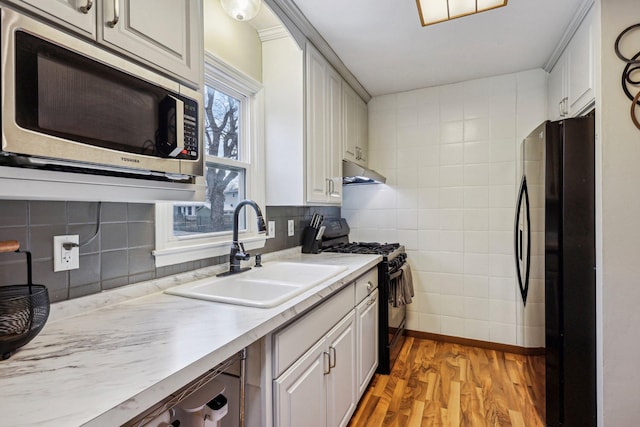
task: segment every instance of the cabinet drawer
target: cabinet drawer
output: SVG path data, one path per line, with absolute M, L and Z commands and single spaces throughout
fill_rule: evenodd
M 294 362 L 321 338 L 341 319 L 354 308 L 354 285 L 350 284 L 327 301 L 284 328 L 273 334 L 273 348 L 274 378 L 278 377 Z
M 378 269 L 379 268 L 375 267 L 363 275 L 356 279 L 355 286 L 355 298 L 356 305 L 358 304 L 366 297 L 377 288 L 378 284 Z

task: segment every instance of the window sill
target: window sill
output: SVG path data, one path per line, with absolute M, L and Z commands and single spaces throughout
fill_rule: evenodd
M 155 264 L 156 268 L 171 265 L 229 254 L 230 250 L 231 240 L 226 240 L 222 241 L 218 241 L 196 244 L 188 246 L 160 249 L 155 249 L 152 253 L 155 258 Z M 256 235 L 248 237 L 242 238 L 241 241 L 247 251 L 258 249 L 264 247 L 266 239 L 264 235 Z

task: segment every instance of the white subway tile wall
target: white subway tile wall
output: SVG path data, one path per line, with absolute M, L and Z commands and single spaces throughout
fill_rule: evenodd
M 369 165 L 387 176 L 387 185 L 345 186 L 342 214 L 351 225 L 351 240 L 391 242 L 397 241 L 405 245 L 414 274 L 416 297 L 408 309 L 408 329 L 507 344 L 534 347 L 544 347 L 544 295 L 541 272 L 532 272 L 535 282 L 525 311 L 522 305 L 515 278 L 512 231 L 518 179 L 517 164 L 519 142 L 546 117 L 546 73 L 540 69 L 530 71 L 376 97 L 369 102 Z M 539 255 L 542 248 L 535 248 L 534 253 Z

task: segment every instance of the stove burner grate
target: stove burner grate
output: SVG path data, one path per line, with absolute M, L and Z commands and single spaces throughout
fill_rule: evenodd
M 324 249 L 325 252 L 349 253 L 362 254 L 367 254 L 388 255 L 400 247 L 400 243 L 387 243 L 365 242 L 353 242 L 351 243 L 345 243 L 337 245 Z

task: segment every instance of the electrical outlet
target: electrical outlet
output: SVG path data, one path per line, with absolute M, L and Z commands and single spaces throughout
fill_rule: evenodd
M 66 235 L 62 236 L 54 236 L 53 243 L 53 256 L 54 272 L 65 271 L 79 268 L 79 235 Z M 67 247 L 65 249 L 65 243 Z
M 275 234 L 276 232 L 275 230 L 276 226 L 275 221 L 268 221 L 268 233 L 267 238 L 275 238 Z
M 294 236 L 295 232 L 294 227 L 294 220 L 290 219 L 292 220 L 288 220 L 288 236 Z

